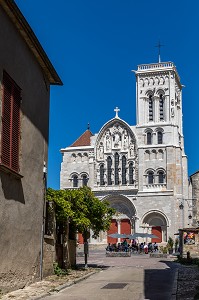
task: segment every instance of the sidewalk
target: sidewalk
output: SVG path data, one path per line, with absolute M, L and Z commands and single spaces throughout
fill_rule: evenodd
M 69 275 L 65 277 L 58 277 L 55 275 L 48 277 L 41 281 L 32 284 L 20 290 L 14 291 L 5 295 L 0 298 L 2 300 L 14 299 L 15 300 L 37 300 L 64 289 L 89 277 L 102 269 L 113 267 L 119 268 L 127 266 L 134 268 L 145 268 L 149 274 L 151 269 L 159 269 L 158 265 L 161 259 L 155 258 L 150 258 L 149 255 L 137 255 L 129 257 L 113 258 L 105 256 L 105 252 L 101 250 L 100 251 L 94 250 L 90 252 L 88 260 L 89 269 L 83 270 L 84 264 L 84 257 L 77 257 L 77 264 L 83 269 L 77 270 L 71 270 Z M 176 274 L 175 274 L 173 283 L 172 300 L 193 299 L 196 292 L 196 286 L 199 286 L 199 268 L 192 266 L 184 266 L 174 263 L 172 256 L 165 260 L 170 266 L 175 265 Z
M 58 292 L 65 288 L 77 283 L 87 278 L 100 270 L 96 269 L 98 268 L 89 268 L 85 270 L 82 269 L 78 270 L 70 270 L 70 274 L 65 276 L 61 276 L 53 275 L 48 277 L 41 281 L 36 282 L 22 289 L 17 290 L 0 297 L 1 300 L 8 300 L 12 299 L 17 300 L 34 300 L 38 300 L 43 298 L 49 295 L 54 292 Z

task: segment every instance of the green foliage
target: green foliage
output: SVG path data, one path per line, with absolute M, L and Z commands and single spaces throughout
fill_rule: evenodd
M 93 232 L 93 237 L 99 236 L 99 231 L 105 231 L 109 229 L 112 217 L 115 212 L 115 210 L 111 207 L 107 201 L 101 201 L 97 198 L 94 195 L 89 187 L 83 187 L 78 189 L 72 190 L 54 190 L 50 188 L 47 191 L 47 201 L 54 201 L 55 207 L 56 219 L 59 221 L 64 221 L 68 220 L 75 230 L 78 230 L 78 232 L 83 233 L 87 232 L 91 228 Z
M 167 254 L 168 249 L 167 248 L 167 247 L 162 246 L 158 247 L 160 248 L 161 253 L 166 254 Z
M 68 274 L 67 270 L 63 269 L 61 269 L 58 265 L 58 263 L 54 263 L 53 265 L 54 269 L 54 274 L 58 276 L 63 276 L 68 275 Z
M 168 239 L 167 246 L 168 250 L 171 249 L 173 249 L 174 241 L 170 236 Z

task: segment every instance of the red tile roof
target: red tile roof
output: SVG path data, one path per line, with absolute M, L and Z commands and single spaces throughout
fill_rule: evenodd
M 93 136 L 92 132 L 88 129 L 69 147 L 89 146 L 91 145 L 90 140 L 91 136 Z

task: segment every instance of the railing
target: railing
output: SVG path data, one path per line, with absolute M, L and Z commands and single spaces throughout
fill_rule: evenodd
M 166 63 L 162 63 L 150 64 L 138 65 L 138 70 L 142 70 L 153 69 L 163 68 L 174 67 L 176 66 L 171 62 L 164 62 Z
M 144 186 L 148 189 L 157 189 L 158 188 L 159 189 L 166 188 L 166 183 L 162 184 L 155 183 L 153 184 L 147 184 Z

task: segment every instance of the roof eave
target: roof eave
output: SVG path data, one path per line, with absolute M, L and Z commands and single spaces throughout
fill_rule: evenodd
M 0 4 L 15 25 L 19 31 L 19 32 L 28 46 L 30 50 L 36 58 L 42 69 L 45 75 L 48 79 L 51 85 L 63 85 L 63 84 L 55 69 L 49 59 L 37 38 L 30 26 L 21 12 L 18 7 L 13 0 L 0 0 Z

